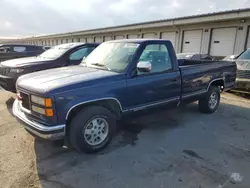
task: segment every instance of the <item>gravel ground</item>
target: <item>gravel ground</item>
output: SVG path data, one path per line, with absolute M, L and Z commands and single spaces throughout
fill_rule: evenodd
M 221 105 L 216 113 L 209 115 L 199 113 L 195 103 L 177 109 L 165 110 L 138 118 L 123 126 L 108 148 L 98 153 L 89 155 L 77 152 L 73 150 L 57 146 L 50 142 L 39 139 L 35 139 L 25 131 L 22 127 L 13 117 L 11 113 L 11 108 L 14 95 L 0 90 L 0 187 L 25 188 L 35 187 L 48 188 L 79 188 L 115 187 L 124 188 L 161 188 L 207 188 L 218 187 L 229 188 L 250 187 L 250 116 L 250 100 L 231 94 L 223 94 Z

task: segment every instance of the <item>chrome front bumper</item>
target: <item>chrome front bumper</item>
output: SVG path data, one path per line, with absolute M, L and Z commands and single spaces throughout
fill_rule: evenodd
M 21 109 L 19 101 L 16 99 L 13 105 L 13 113 L 16 117 L 23 125 L 27 130 L 39 137 L 50 140 L 56 140 L 61 139 L 65 137 L 65 125 L 48 126 L 42 124 L 29 119 L 27 117 L 23 111 Z

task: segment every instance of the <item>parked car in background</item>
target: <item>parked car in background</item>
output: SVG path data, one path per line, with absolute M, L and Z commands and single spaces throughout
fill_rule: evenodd
M 45 51 L 46 50 L 42 47 L 44 46 L 29 45 L 15 44 L 4 44 L 0 45 L 0 62 L 3 61 L 16 58 L 26 57 L 35 56 L 39 55 Z
M 201 61 L 200 65 L 196 66 L 196 60 L 184 60 L 182 66 L 179 66 L 174 49 L 171 42 L 167 40 L 130 40 L 106 41 L 99 46 L 85 59 L 83 64 L 77 66 L 54 69 L 33 73 L 20 77 L 17 82 L 17 87 L 18 99 L 15 100 L 13 107 L 13 112 L 17 119 L 21 121 L 26 129 L 43 138 L 54 140 L 69 137 L 70 142 L 75 149 L 86 152 L 93 152 L 99 150 L 107 145 L 111 141 L 116 129 L 116 121 L 127 114 L 133 114 L 138 111 L 143 110 L 147 110 L 154 107 L 160 107 L 163 105 L 175 106 L 195 101 L 199 101 L 199 108 L 202 113 L 212 113 L 218 108 L 220 101 L 220 91 L 229 89 L 234 86 L 236 75 L 236 67 L 235 62 L 212 61 L 208 63 Z M 188 62 L 190 66 L 186 65 L 186 61 Z
M 46 50 L 47 50 L 51 48 L 50 46 L 45 46 L 43 47 L 45 51 Z
M 242 52 L 240 55 L 232 57 L 234 59 L 231 61 L 235 61 L 237 65 L 237 73 L 236 84 L 234 89 L 238 91 L 238 92 L 249 93 L 250 93 L 250 48 Z
M 221 60 L 225 61 L 234 61 L 237 57 L 239 55 L 230 55 L 228 56 L 227 56 Z
M 15 92 L 16 90 L 15 86 L 17 78 L 18 78 L 22 75 L 30 73 L 47 69 L 80 64 L 83 58 L 88 56 L 92 51 L 94 49 L 99 45 L 95 43 L 67 43 L 69 44 L 64 44 L 53 47 L 40 55 L 39 56 L 22 58 L 5 61 L 0 63 L 0 86 L 6 90 L 10 91 Z
M 215 59 L 211 56 L 207 54 L 191 53 L 179 53 L 177 54 L 176 55 L 178 60 L 180 59 L 184 59 L 199 60 L 197 61 L 204 60 L 213 60 Z

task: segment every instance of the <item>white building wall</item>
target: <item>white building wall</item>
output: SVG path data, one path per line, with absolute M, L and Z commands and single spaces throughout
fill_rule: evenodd
M 210 28 L 205 28 L 203 29 L 202 42 L 201 49 L 201 53 L 205 53 L 204 54 L 208 53 L 209 49 L 210 42 L 211 30 Z
M 244 24 L 246 25 L 239 25 L 238 28 L 236 38 L 234 52 L 234 54 L 238 54 L 242 52 L 246 47 L 247 49 L 247 47 L 246 43 L 247 45 L 248 35 L 247 37 L 248 31 L 248 25 Z
M 96 32 L 92 31 L 89 33 L 85 32 L 85 34 L 80 33 L 74 35 L 74 33 L 60 35 L 61 37 L 58 43 L 61 44 L 60 40 L 64 38 L 64 43 L 66 43 L 65 39 L 68 39 L 70 43 L 72 38 L 80 38 L 81 42 L 89 42 L 94 42 L 94 37 L 101 37 L 105 40 L 110 40 L 109 36 L 113 35 L 112 39 L 120 38 L 120 36 L 124 36 L 124 38 L 142 38 L 150 34 L 150 38 L 152 38 L 152 33 L 154 33 L 154 38 L 161 38 L 161 32 L 176 32 L 175 42 L 174 42 L 176 52 L 181 52 L 182 48 L 183 40 L 183 32 L 187 30 L 202 30 L 202 34 L 200 52 L 203 53 L 210 53 L 211 44 L 212 30 L 217 28 L 226 27 L 237 27 L 237 32 L 234 47 L 234 54 L 242 52 L 245 48 L 247 43 L 248 37 L 248 27 L 250 24 L 250 17 L 246 17 L 243 24 L 240 19 L 227 21 L 220 21 L 219 15 L 215 17 L 217 18 L 212 21 L 212 17 L 210 17 L 211 22 L 201 23 L 197 23 L 204 18 L 196 18 L 197 24 L 186 21 L 177 21 L 170 23 L 170 21 L 159 23 L 151 23 L 144 25 L 140 27 L 136 25 L 132 26 L 123 30 L 120 28 L 115 28 L 113 32 L 107 31 L 102 31 L 96 30 Z M 46 37 L 38 39 L 43 41 L 44 46 L 46 41 L 48 47 L 49 40 L 51 45 L 52 40 L 59 38 L 59 34 L 57 37 L 51 38 Z M 29 39 L 24 39 L 23 43 L 34 43 Z M 249 48 L 250 46 L 250 37 L 249 39 Z M 182 25 L 175 25 L 180 24 Z

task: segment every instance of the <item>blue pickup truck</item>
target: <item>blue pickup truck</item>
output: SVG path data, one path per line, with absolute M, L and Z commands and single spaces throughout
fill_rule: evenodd
M 103 43 L 92 52 L 80 65 L 76 66 L 54 69 L 33 73 L 20 77 L 17 82 L 17 98 L 14 103 L 13 108 L 13 112 L 17 119 L 21 121 L 27 130 L 40 137 L 52 140 L 67 138 L 75 149 L 86 152 L 92 152 L 97 151 L 103 148 L 111 141 L 116 129 L 116 122 L 126 114 L 132 114 L 138 111 L 160 106 L 165 105 L 177 106 L 195 101 L 199 101 L 199 108 L 202 113 L 212 113 L 218 108 L 220 101 L 220 92 L 234 87 L 236 76 L 236 65 L 234 62 L 220 61 L 206 61 L 184 60 L 178 61 L 171 42 L 167 40 L 150 40 L 138 39 L 136 40 L 123 40 L 111 41 Z

